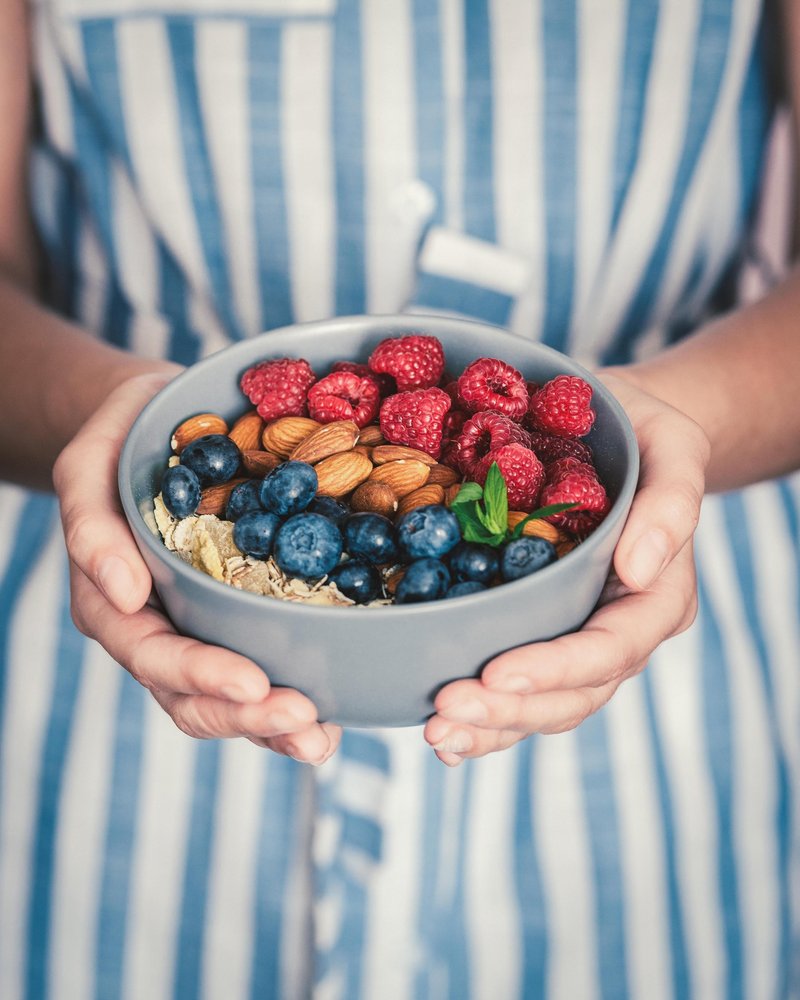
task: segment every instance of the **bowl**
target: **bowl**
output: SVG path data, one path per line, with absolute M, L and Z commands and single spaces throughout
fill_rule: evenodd
M 489 325 L 455 318 L 415 316 L 346 317 L 282 328 L 224 348 L 181 373 L 147 404 L 130 430 L 119 459 L 119 487 L 123 508 L 163 606 L 179 632 L 239 652 L 261 665 L 275 685 L 297 688 L 316 704 L 320 718 L 351 727 L 398 727 L 422 724 L 432 713 L 436 691 L 454 679 L 478 676 L 483 665 L 498 653 L 528 642 L 546 640 L 580 628 L 599 599 L 634 492 L 638 474 L 638 451 L 634 433 L 621 406 L 594 376 L 563 354 Z M 559 561 L 528 577 L 469 596 L 426 603 L 373 607 L 326 607 L 292 603 L 239 590 L 219 582 L 187 564 L 164 546 L 153 521 L 152 502 L 170 453 L 169 442 L 174 428 L 193 413 L 213 411 L 232 421 L 249 406 L 238 386 L 240 375 L 252 364 L 268 357 L 305 357 L 320 376 L 334 360 L 364 360 L 381 339 L 417 331 L 437 336 L 444 346 L 448 370 L 456 374 L 479 356 L 498 357 L 518 368 L 528 378 L 540 383 L 561 373 L 581 376 L 592 385 L 596 423 L 586 440 L 594 451 L 596 467 L 612 502 L 611 511 L 594 533 Z

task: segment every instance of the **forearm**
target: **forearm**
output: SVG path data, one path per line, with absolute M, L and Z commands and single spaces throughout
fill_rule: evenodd
M 711 443 L 711 459 L 707 474 L 708 491 L 721 491 L 782 474 L 800 467 L 800 268 L 796 268 L 780 286 L 759 302 L 723 316 L 653 360 L 614 371 L 691 416 L 705 431 Z
M 0 397 L 0 478 L 44 489 L 52 489 L 51 472 L 55 458 L 80 427 L 114 388 L 128 378 L 146 371 L 171 368 L 170 363 L 137 358 L 102 342 L 38 304 L 31 294 L 10 278 L 0 274 L 0 368 L 4 387 Z

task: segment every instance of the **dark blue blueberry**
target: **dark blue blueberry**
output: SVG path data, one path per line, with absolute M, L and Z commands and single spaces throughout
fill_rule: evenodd
M 244 512 L 234 524 L 233 535 L 234 542 L 239 549 L 249 555 L 261 559 L 266 559 L 271 553 L 276 534 L 282 522 L 278 515 L 261 510 Z
M 468 580 L 459 582 L 450 587 L 446 594 L 446 599 L 469 595 L 485 591 L 488 588 L 483 584 L 475 580 Z
M 307 509 L 310 512 L 320 514 L 327 517 L 332 520 L 340 527 L 343 521 L 351 512 L 349 507 L 344 503 L 330 496 L 321 495 L 315 497 Z
M 440 560 L 433 558 L 421 558 L 410 564 L 397 586 L 395 594 L 395 601 L 399 604 L 422 602 L 440 599 L 446 595 L 450 584 L 450 575 L 448 569 Z
M 201 494 L 201 486 L 198 477 L 191 469 L 180 464 L 167 469 L 162 477 L 161 486 L 162 499 L 167 509 L 174 517 L 181 518 L 188 516 L 194 513 L 199 503 Z
M 501 575 L 505 581 L 512 581 L 533 573 L 556 561 L 557 555 L 555 548 L 550 542 L 538 537 L 523 536 L 510 542 L 504 547 L 501 558 Z
M 412 560 L 424 558 L 439 558 L 447 554 L 461 539 L 459 524 L 454 514 L 442 505 L 426 505 L 414 509 L 400 519 L 397 528 L 397 533 L 400 546 L 407 557 Z
M 229 496 L 225 516 L 228 521 L 236 521 L 245 513 L 252 511 L 259 511 L 263 509 L 260 502 L 260 494 L 261 480 L 248 480 L 236 485 Z
M 273 559 L 287 576 L 308 579 L 317 579 L 329 573 L 338 563 L 342 553 L 342 536 L 338 527 L 329 518 L 313 513 L 300 513 L 286 520 L 277 533 L 273 550 Z
M 210 434 L 198 438 L 185 447 L 181 454 L 181 464 L 193 469 L 202 486 L 224 483 L 234 477 L 239 469 L 241 457 L 239 449 L 229 437 L 219 434 Z
M 334 568 L 329 575 L 329 580 L 335 582 L 339 590 L 346 596 L 360 604 L 366 603 L 373 600 L 381 594 L 381 575 L 379 570 L 371 563 L 363 559 L 349 559 Z
M 352 557 L 362 557 L 376 564 L 392 562 L 399 558 L 399 553 L 394 526 L 388 518 L 380 514 L 368 512 L 358 512 L 350 515 L 342 526 L 345 551 Z
M 260 494 L 261 503 L 264 508 L 282 516 L 292 515 L 305 511 L 315 496 L 318 483 L 316 471 L 308 463 L 296 461 L 287 461 L 270 472 L 263 481 Z
M 500 559 L 497 549 L 485 544 L 473 542 L 461 542 L 451 551 L 448 562 L 454 580 L 458 582 L 467 581 L 476 581 L 483 584 L 488 584 L 498 575 Z

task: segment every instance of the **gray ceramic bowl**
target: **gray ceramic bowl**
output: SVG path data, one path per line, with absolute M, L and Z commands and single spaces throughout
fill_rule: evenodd
M 262 666 L 274 684 L 300 689 L 314 701 L 322 718 L 353 727 L 417 725 L 431 715 L 434 694 L 450 680 L 478 675 L 483 664 L 500 651 L 533 641 L 548 639 L 581 627 L 599 597 L 637 484 L 638 454 L 635 436 L 622 409 L 605 388 L 584 369 L 561 354 L 488 325 L 442 317 L 350 317 L 280 329 L 234 345 L 198 363 L 177 377 L 146 406 L 131 430 L 120 458 L 119 485 L 124 510 L 166 611 L 182 633 L 238 651 Z M 480 356 L 498 357 L 516 366 L 528 378 L 540 382 L 562 373 L 580 375 L 592 384 L 597 419 L 588 440 L 594 452 L 597 469 L 614 503 L 604 523 L 584 542 L 556 563 L 527 578 L 475 595 L 431 603 L 373 608 L 304 606 L 236 590 L 194 569 L 164 547 L 152 524 L 152 505 L 168 455 L 172 430 L 189 415 L 210 410 L 233 419 L 247 408 L 238 386 L 240 375 L 250 364 L 268 357 L 304 356 L 321 375 L 335 359 L 364 360 L 382 338 L 420 330 L 438 337 L 445 347 L 448 370 L 455 373 Z

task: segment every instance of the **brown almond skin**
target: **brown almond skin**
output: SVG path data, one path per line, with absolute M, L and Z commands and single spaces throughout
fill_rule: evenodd
M 333 455 L 320 461 L 315 467 L 318 479 L 318 494 L 338 498 L 353 492 L 362 482 L 366 481 L 373 469 L 370 459 L 359 453 L 351 450 Z
M 449 507 L 459 494 L 462 483 L 455 483 L 445 488 L 445 505 Z
M 188 418 L 181 423 L 174 431 L 170 443 L 173 451 L 178 455 L 193 441 L 207 434 L 228 434 L 228 424 L 220 415 L 212 413 L 201 413 Z
M 230 495 L 237 484 L 248 481 L 241 477 L 230 480 L 226 483 L 209 486 L 202 490 L 201 498 L 195 513 L 199 515 L 212 514 L 220 517 L 224 515 Z
M 228 435 L 242 452 L 259 449 L 264 426 L 264 422 L 256 410 L 251 410 L 236 420 Z
M 429 465 L 413 459 L 402 459 L 376 466 L 370 477 L 370 481 L 383 482 L 389 485 L 397 497 L 400 498 L 426 484 L 429 472 Z
M 289 456 L 290 460 L 305 462 L 309 464 L 314 464 L 332 455 L 351 450 L 359 439 L 359 429 L 356 423 L 350 420 L 342 420 L 329 423 L 319 427 L 301 441 L 292 451 Z
M 540 518 L 527 523 L 522 530 L 523 536 L 540 537 L 555 545 L 565 540 L 566 536 L 555 526 Z M 529 515 L 519 511 L 508 511 L 508 529 L 512 530 Z
M 438 464 L 432 456 L 420 450 L 401 445 L 384 444 L 373 447 L 372 460 L 375 465 L 381 465 L 393 461 L 409 459 L 419 461 L 429 466 Z
M 242 453 L 242 463 L 247 472 L 254 477 L 264 477 L 277 466 L 282 463 L 283 459 L 279 456 L 267 451 L 259 450 L 250 450 Z
M 406 567 L 402 566 L 390 573 L 385 582 L 387 592 L 393 597 L 399 584 L 406 572 Z
M 264 448 L 284 458 L 288 458 L 291 453 L 298 444 L 321 426 L 318 422 L 307 417 L 289 416 L 280 418 L 268 424 L 264 429 L 262 435 L 262 444 Z
M 399 501 L 391 487 L 384 483 L 374 482 L 367 480 L 354 491 L 349 502 L 352 509 L 358 512 L 371 512 L 380 514 L 391 519 L 398 510 Z
M 367 445 L 371 447 L 387 444 L 379 426 L 375 424 L 371 424 L 362 428 L 360 434 L 359 443 Z
M 461 477 L 456 471 L 449 466 L 444 464 L 437 463 L 431 466 L 429 476 L 426 484 L 435 484 L 446 488 L 456 483 L 460 482 Z
M 440 485 L 434 484 L 427 484 L 422 487 L 404 496 L 400 501 L 397 510 L 397 517 L 399 518 L 418 507 L 425 506 L 432 504 L 442 504 L 444 500 L 444 489 Z

